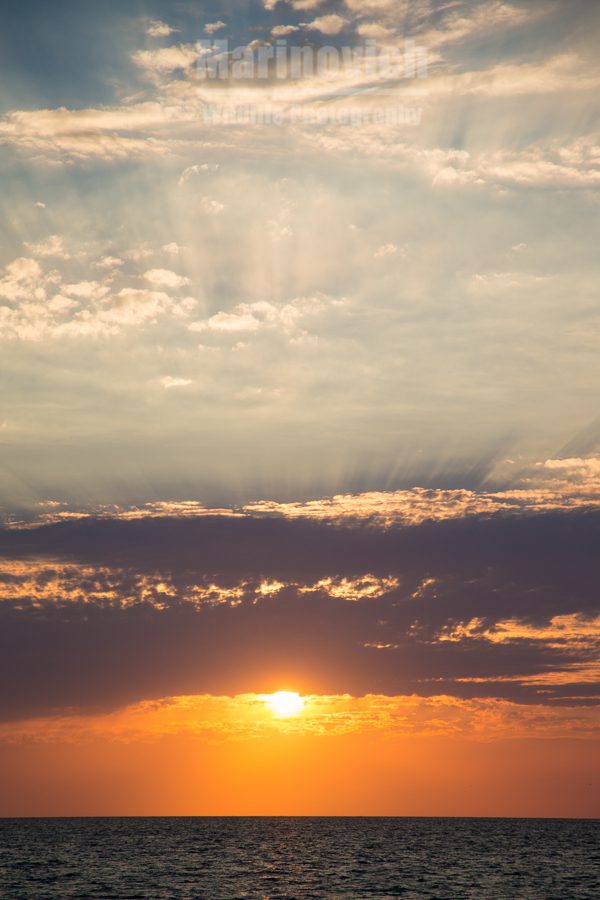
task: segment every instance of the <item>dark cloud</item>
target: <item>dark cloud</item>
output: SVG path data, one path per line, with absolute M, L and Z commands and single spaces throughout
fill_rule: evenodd
M 66 708 L 107 709 L 140 699 L 183 693 L 228 693 L 270 690 L 286 680 L 304 690 L 329 693 L 450 694 L 460 697 L 500 697 L 522 702 L 579 704 L 597 702 L 600 686 L 580 674 L 597 659 L 598 641 L 566 630 L 549 638 L 543 630 L 554 616 L 592 617 L 600 612 L 598 592 L 600 513 L 570 513 L 454 520 L 411 527 L 335 526 L 317 522 L 262 518 L 151 519 L 138 521 L 84 520 L 0 534 L 0 551 L 5 559 L 0 616 L 0 715 L 8 718 Z M 353 591 L 339 579 L 351 582 L 369 573 L 375 580 L 394 577 L 374 595 L 348 600 Z M 511 619 L 526 625 L 525 631 L 494 639 L 496 625 Z M 284 583 L 270 594 L 257 589 L 265 579 Z

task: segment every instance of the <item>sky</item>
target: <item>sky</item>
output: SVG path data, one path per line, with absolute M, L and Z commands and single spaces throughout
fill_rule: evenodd
M 586 0 L 269 0 L 89 3 L 25 1 L 4 8 L 0 42 L 0 150 L 4 183 L 0 201 L 0 815 L 201 814 L 339 814 L 599 816 L 600 605 L 597 597 L 600 464 L 598 253 L 600 166 L 598 126 L 600 8 Z M 268 698 L 282 690 L 302 696 L 296 714 L 279 716 Z

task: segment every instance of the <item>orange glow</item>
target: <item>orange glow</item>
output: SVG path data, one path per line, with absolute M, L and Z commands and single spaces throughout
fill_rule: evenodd
M 273 694 L 207 695 L 173 697 L 138 703 L 105 714 L 53 716 L 0 724 L 0 815 L 485 815 L 574 816 L 597 815 L 599 707 L 526 706 L 493 699 L 465 700 L 449 697 L 317 695 L 302 696 L 288 690 Z M 278 715 L 270 701 L 283 692 L 304 704 L 296 715 Z

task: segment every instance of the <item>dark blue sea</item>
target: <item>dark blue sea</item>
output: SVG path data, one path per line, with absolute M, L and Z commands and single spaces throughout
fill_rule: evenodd
M 600 898 L 600 820 L 409 818 L 188 818 L 0 819 L 0 897 L 18 900 L 117 898 L 121 900 L 149 900 L 196 898 L 211 900 L 298 898 L 324 898 L 340 900 L 359 898 L 435 898 L 441 900 L 472 898 L 514 900 Z

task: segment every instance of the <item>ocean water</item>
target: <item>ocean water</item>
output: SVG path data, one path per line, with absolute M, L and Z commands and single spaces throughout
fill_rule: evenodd
M 449 818 L 209 818 L 0 819 L 0 897 L 20 900 L 115 898 L 119 900 L 150 900 L 200 898 L 211 900 L 298 898 L 324 898 L 340 900 L 359 898 L 438 898 L 444 900 L 470 898 L 514 900 L 600 898 L 600 820 L 463 819 Z

